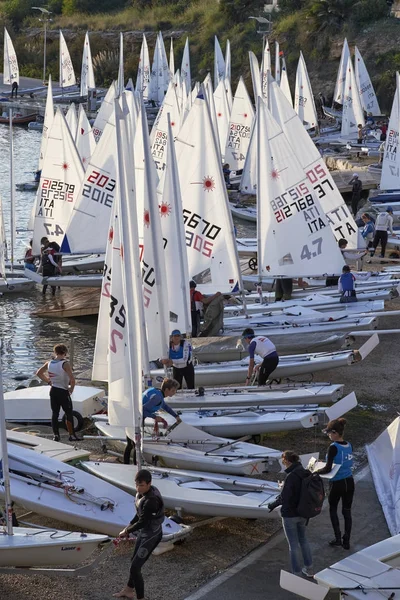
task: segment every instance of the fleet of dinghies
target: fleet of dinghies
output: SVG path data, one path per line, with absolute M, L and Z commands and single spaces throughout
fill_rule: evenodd
M 176 72 L 172 39 L 168 59 L 161 31 L 156 38 L 152 64 L 145 34 L 142 43 L 135 88 L 131 80 L 125 90 L 123 34 L 120 39 L 118 80 L 110 86 L 92 127 L 83 109 L 71 104 L 66 117 L 59 107 L 54 111 L 52 83 L 49 79 L 39 165 L 41 176 L 32 214 L 33 252 L 39 254 L 41 237 L 48 237 L 60 243 L 65 274 L 44 279 L 40 274 L 25 272 L 29 282 L 57 285 L 101 287 L 100 303 L 92 379 L 108 383 L 107 415 L 95 421 L 101 442 L 123 452 L 127 435 L 136 442 L 139 466 L 85 460 L 82 469 L 62 463 L 77 458 L 56 442 L 33 441 L 10 431 L 6 442 L 4 419 L 47 420 L 44 388 L 20 390 L 4 400 L 0 390 L 0 435 L 3 463 L 0 494 L 28 509 L 75 526 L 114 536 L 133 518 L 134 477 L 138 467 L 147 464 L 168 508 L 202 515 L 266 519 L 277 516 L 267 508 L 279 493 L 278 483 L 250 476 L 280 469 L 281 451 L 251 443 L 264 433 L 316 427 L 351 410 L 358 404 L 354 392 L 342 398 L 343 386 L 326 384 L 206 389 L 210 387 L 244 383 L 248 360 L 196 364 L 196 384 L 206 387 L 204 393 L 182 391 L 170 400 L 182 419 L 176 427 L 167 416 L 169 426 L 160 437 L 152 437 L 150 423 L 143 424 L 141 399 L 145 380 L 157 386 L 167 373 L 151 361 L 168 358 L 170 330 L 178 328 L 189 337 L 191 332 L 189 280 L 193 279 L 202 293 L 241 294 L 243 303 L 226 310 L 223 334 L 238 338 L 247 325 L 274 339 L 292 338 L 376 328 L 386 300 L 399 283 L 389 275 L 359 282 L 358 304 L 341 305 L 338 292 L 319 289 L 321 279 L 340 274 L 345 261 L 336 241 L 345 236 L 351 249 L 358 248 L 358 228 L 309 134 L 320 135 L 314 99 L 304 57 L 300 54 L 293 105 L 285 61 L 276 42 L 273 79 L 268 39 L 264 44 L 261 65 L 253 53 L 249 54 L 255 103 L 254 108 L 242 77 L 232 97 L 230 42 L 223 51 L 216 36 L 214 72 L 200 84 L 192 82 L 189 42 L 187 38 L 180 67 Z M 257 196 L 257 239 L 254 243 L 258 259 L 257 281 L 285 278 L 308 278 L 313 293 L 295 293 L 292 301 L 269 304 L 267 296 L 244 295 L 244 286 L 222 161 L 226 161 L 244 192 Z M 365 111 L 380 111 L 365 65 L 357 48 L 355 72 L 345 42 L 334 98 L 343 108 L 341 135 L 351 137 Z M 366 358 L 380 341 L 374 333 L 360 349 L 281 356 L 273 378 L 283 379 L 356 363 Z M 105 401 L 96 388 L 77 389 L 73 404 L 82 417 L 101 412 Z M 64 37 L 60 31 L 60 90 L 75 87 L 75 74 Z M 86 33 L 79 92 L 83 97 L 95 88 L 89 38 Z M 166 518 L 163 527 L 164 541 L 172 543 L 188 535 L 191 529 Z M 9 83 L 19 76 L 9 35 L 5 36 Z M 0 226 L 0 272 L 6 283 L 4 229 Z M 159 109 L 149 134 L 147 117 L 150 103 Z M 32 564 L 18 547 L 12 564 Z M 42 534 L 35 540 L 44 547 L 53 537 Z M 12 548 L 6 537 L 0 548 Z M 305 466 L 312 454 L 301 456 Z M 103 268 L 103 275 L 91 272 Z

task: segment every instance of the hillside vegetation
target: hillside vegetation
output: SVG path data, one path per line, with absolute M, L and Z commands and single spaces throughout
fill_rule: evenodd
M 63 29 L 77 74 L 79 74 L 84 35 L 89 29 L 98 85 L 107 85 L 115 77 L 118 60 L 118 31 L 125 31 L 125 72 L 127 77 L 136 76 L 142 31 L 146 33 L 151 55 L 157 31 L 162 30 L 169 53 L 169 37 L 174 38 L 175 66 L 179 67 L 186 35 L 190 41 L 192 76 L 200 79 L 213 69 L 214 34 L 218 36 L 223 50 L 228 37 L 231 41 L 233 84 L 242 74 L 251 90 L 247 51 L 252 50 L 261 57 L 262 35 L 257 33 L 256 22 L 247 17 L 260 15 L 265 0 L 136 0 L 129 2 L 121 0 L 3 0 L 0 4 L 0 14 L 15 43 L 21 74 L 41 78 L 43 65 L 43 23 L 39 21 L 39 11 L 32 10 L 32 6 L 42 6 L 51 11 L 52 22 L 48 22 L 47 73 L 58 79 L 58 28 Z M 315 95 L 322 90 L 328 98 L 332 94 L 343 38 L 347 37 L 351 47 L 356 44 L 364 57 L 383 108 L 389 111 L 395 84 L 395 71 L 400 69 L 400 21 L 388 16 L 389 8 L 385 0 L 279 0 L 280 11 L 272 15 L 273 29 L 269 37 L 273 52 L 273 40 L 278 40 L 285 55 L 290 82 L 294 86 L 295 72 L 300 48 L 305 56 Z

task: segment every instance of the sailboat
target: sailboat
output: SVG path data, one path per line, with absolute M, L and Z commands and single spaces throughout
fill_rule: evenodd
M 343 100 L 343 110 L 342 117 L 341 136 L 345 138 L 353 138 L 358 136 L 358 125 L 362 125 L 364 127 L 365 123 L 363 111 L 356 83 L 353 66 L 349 56 L 347 64 L 346 76 Z
M 363 110 L 365 111 L 367 115 L 371 114 L 375 116 L 380 116 L 381 112 L 374 88 L 362 57 L 356 45 L 355 50 L 355 77 L 360 98 Z
M 296 75 L 295 97 L 294 108 L 307 130 L 318 128 L 318 119 L 315 106 L 314 98 L 305 61 L 301 50 Z
M 347 67 L 348 61 L 350 57 L 350 52 L 347 40 L 345 37 L 343 44 L 341 55 L 340 62 L 337 75 L 335 87 L 333 98 L 333 104 L 337 103 L 338 104 L 343 105 L 344 102 L 345 86 Z
M 183 82 L 185 82 L 187 91 L 191 91 L 192 87 L 191 79 L 190 58 L 189 42 L 189 38 L 186 38 L 186 40 L 183 54 L 180 73 Z
M 11 501 L 17 499 L 14 493 L 14 486 L 9 470 L 10 459 L 7 444 L 3 395 L 3 387 L 2 374 L 0 369 L 0 494 L 5 500 L 5 523 L 0 540 L 0 566 L 24 567 L 55 566 L 66 564 L 72 565 L 80 563 L 87 559 L 97 548 L 101 544 L 108 540 L 108 536 L 63 531 L 46 528 L 42 530 L 39 528 L 13 527 L 12 520 L 13 510 Z
M 4 28 L 4 49 L 3 72 L 3 85 L 11 85 L 16 82 L 19 86 L 19 70 L 17 58 L 16 53 L 9 34 L 6 28 Z
M 220 81 L 224 79 L 226 67 L 225 66 L 225 60 L 217 36 L 214 36 L 214 89 L 216 90 L 218 86 Z
M 228 131 L 225 150 L 225 160 L 229 165 L 231 171 L 237 171 L 243 169 L 249 146 L 252 126 L 254 118 L 254 110 L 244 82 L 242 77 L 240 77 L 235 94 L 229 120 Z
M 87 97 L 89 90 L 95 90 L 96 88 L 94 74 L 91 51 L 89 38 L 89 34 L 90 33 L 86 32 L 85 36 L 83 52 L 82 65 L 81 69 L 80 90 L 80 97 Z
M 76 81 L 75 74 L 69 51 L 64 37 L 61 30 L 59 31 L 60 38 L 59 61 L 59 84 L 63 93 L 64 88 L 70 87 L 75 85 Z
M 144 101 L 147 102 L 149 97 L 150 87 L 150 71 L 151 73 L 149 55 L 147 41 L 144 33 L 141 47 L 136 83 L 136 92 L 140 94 Z

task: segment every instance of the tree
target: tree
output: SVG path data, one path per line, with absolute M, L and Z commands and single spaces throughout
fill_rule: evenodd
M 220 0 L 220 10 L 225 14 L 229 21 L 236 23 L 241 23 L 250 16 L 258 16 L 263 10 L 265 4 L 265 0 Z

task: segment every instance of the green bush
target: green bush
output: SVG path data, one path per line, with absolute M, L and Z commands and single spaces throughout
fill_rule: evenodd
M 350 17 L 351 21 L 355 24 L 363 24 L 372 22 L 380 19 L 388 15 L 389 10 L 386 0 L 360 0 L 353 5 Z
M 12 23 L 15 28 L 19 29 L 23 22 L 26 17 L 30 16 L 32 12 L 31 8 L 31 4 L 32 4 L 30 0 L 6 0 L 4 7 L 4 11 L 5 15 Z

